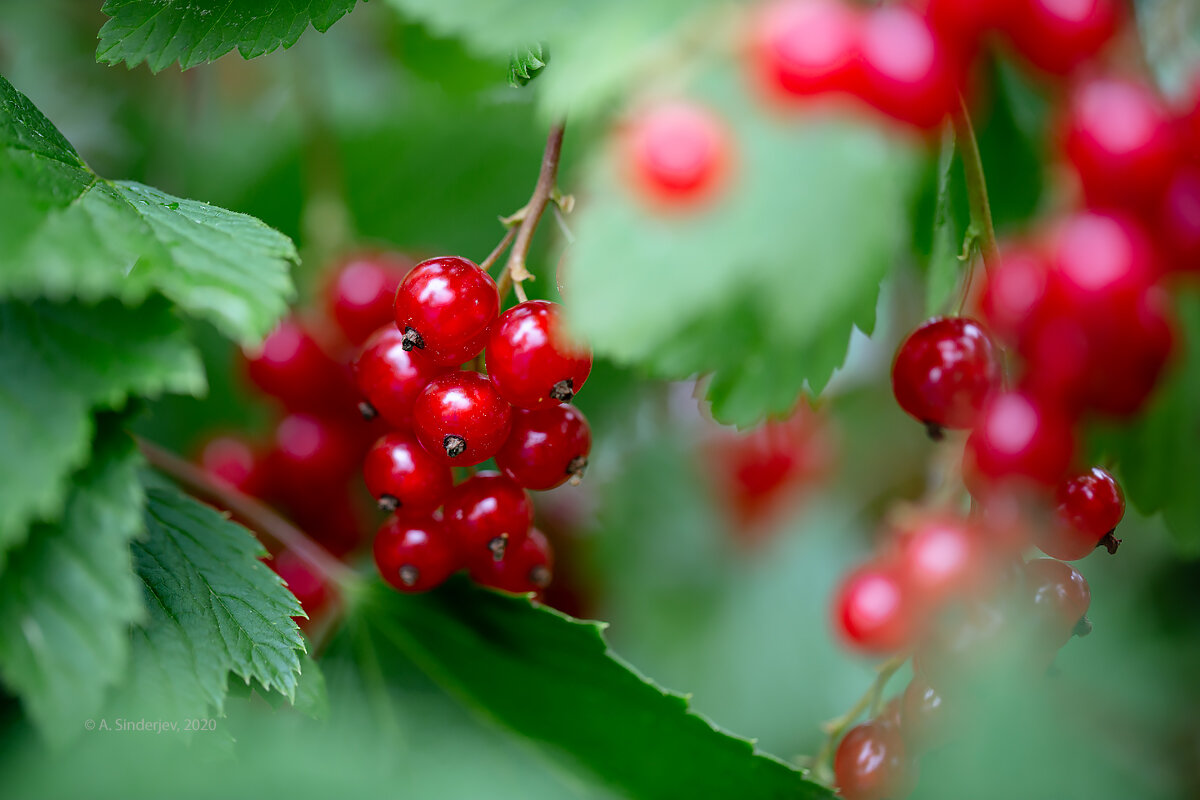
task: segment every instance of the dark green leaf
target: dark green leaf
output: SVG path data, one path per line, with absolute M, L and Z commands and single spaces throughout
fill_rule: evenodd
M 58 744 L 83 733 L 84 720 L 97 716 L 106 691 L 125 671 L 129 653 L 128 625 L 143 613 L 129 553 L 129 541 L 142 530 L 142 493 L 137 474 L 139 460 L 128 436 L 109 424 L 99 433 L 90 464 L 73 478 L 61 520 L 55 523 L 34 525 L 26 542 L 9 553 L 7 569 L 0 583 L 0 673 L 9 690 L 21 697 L 28 716 L 48 740 Z
M 303 641 L 291 617 L 301 615 L 300 605 L 273 571 L 258 559 L 266 552 L 252 535 L 217 512 L 172 490 L 148 487 L 145 520 L 148 537 L 134 544 L 135 569 L 142 580 L 148 616 L 146 623 L 135 629 L 129 682 L 114 704 L 114 711 L 130 717 L 136 708 L 172 720 L 223 713 L 229 673 L 244 681 L 257 680 L 264 689 L 278 691 L 294 702 L 302 668 Z
M 130 68 L 144 61 L 155 73 L 177 61 L 183 69 L 214 60 L 236 47 L 243 58 L 250 59 L 294 45 L 310 24 L 322 33 L 355 7 L 357 0 L 192 0 L 185 3 L 174 0 L 107 0 L 101 10 L 110 17 L 100 31 L 96 60 L 113 64 L 124 61 Z
M 54 518 L 67 492 L 69 474 L 87 461 L 93 434 L 92 411 L 98 408 L 119 408 L 129 396 L 151 396 L 166 392 L 200 394 L 206 386 L 199 356 L 187 341 L 182 326 L 159 297 L 136 309 L 129 309 L 112 300 L 91 306 L 78 303 L 0 302 L 0 451 L 9 455 L 0 460 L 0 568 L 7 549 L 22 540 L 30 520 Z
M 179 199 L 138 183 L 105 181 L 91 171 L 39 111 L 5 80 L 0 77 L 0 207 L 6 210 L 0 218 L 0 296 L 78 298 L 89 302 L 113 295 L 132 305 L 155 292 L 162 293 L 188 313 L 211 321 L 230 337 L 249 343 L 260 339 L 283 313 L 292 290 L 288 269 L 298 258 L 291 241 L 254 218 L 191 200 Z
M 549 51 L 540 42 L 535 44 L 518 48 L 511 58 L 509 64 L 509 84 L 515 88 L 523 87 L 540 74 L 549 62 Z
M 371 617 L 363 621 L 440 684 L 489 717 L 535 741 L 626 796 L 649 799 L 691 797 L 786 798 L 832 797 L 831 793 L 782 762 L 757 752 L 752 742 L 723 733 L 706 720 L 688 711 L 688 700 L 652 684 L 609 651 L 600 624 L 575 620 L 520 598 L 501 595 L 457 580 L 430 595 L 404 596 L 381 587 L 370 598 Z

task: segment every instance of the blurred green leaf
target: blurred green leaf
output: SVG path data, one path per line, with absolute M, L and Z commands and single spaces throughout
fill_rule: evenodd
M 1188 0 L 1136 0 L 1135 4 L 1141 40 L 1146 52 L 1146 58 L 1160 86 L 1169 96 L 1192 100 L 1194 96 L 1196 75 L 1200 65 L 1200 6 Z
M 830 120 L 783 120 L 763 115 L 732 76 L 723 76 L 697 92 L 698 99 L 714 108 L 730 129 L 734 166 L 729 183 L 705 208 L 658 212 L 636 195 L 613 147 L 592 165 L 579 195 L 587 198 L 578 219 L 566 289 L 575 328 L 599 353 L 620 363 L 644 366 L 663 376 L 681 378 L 696 372 L 716 372 L 712 385 L 713 414 L 722 421 L 746 425 L 793 408 L 804 385 L 818 394 L 845 355 L 852 327 L 871 333 L 880 281 L 899 256 L 909 230 L 908 211 L 918 160 L 914 151 L 870 126 Z
M 506 596 L 458 580 L 429 595 L 404 596 L 381 587 L 369 598 L 370 617 L 360 620 L 413 661 L 434 680 L 489 717 L 535 741 L 631 798 L 715 797 L 772 798 L 832 797 L 831 793 L 780 761 L 756 752 L 752 742 L 730 736 L 689 711 L 686 698 L 660 689 L 611 653 L 602 636 L 600 624 L 575 620 L 521 598 Z
M 109 423 L 100 430 L 89 465 L 73 477 L 60 522 L 34 525 L 27 541 L 9 554 L 7 568 L 0 583 L 0 673 L 9 690 L 20 696 L 28 715 L 46 739 L 59 745 L 83 732 L 84 719 L 94 717 L 103 704 L 104 692 L 124 674 L 129 654 L 128 625 L 143 614 L 129 551 L 129 540 L 142 531 L 141 506 L 143 497 L 136 470 L 140 462 L 128 436 Z
M 23 95 L 0 77 L 0 207 L 7 209 L 0 221 L 0 296 L 96 299 L 112 295 L 134 304 L 157 290 L 192 315 L 212 321 L 230 337 L 249 343 L 261 338 L 284 312 L 292 289 L 288 268 L 298 257 L 290 240 L 253 218 L 194 201 L 177 198 L 138 183 L 105 181 L 90 170 L 53 126 Z
M 188 342 L 182 326 L 161 298 L 154 298 L 135 310 L 110 300 L 91 306 L 78 303 L 0 302 L 0 451 L 8 455 L 0 461 L 0 569 L 4 565 L 5 551 L 23 539 L 26 524 L 34 519 L 55 519 L 70 486 L 70 473 L 87 463 L 93 434 L 92 412 L 99 408 L 118 408 L 131 396 L 154 396 L 164 392 L 202 394 L 206 384 L 198 355 Z
M 953 212 L 954 196 L 951 189 L 956 186 L 955 177 L 961 174 L 961 162 L 956 157 L 956 146 L 953 136 L 947 133 L 944 138 L 937 168 L 937 190 L 934 214 L 931 247 L 926 278 L 926 313 L 930 315 L 944 314 L 962 271 L 963 263 L 960 259 L 965 232 L 959 224 Z
M 1181 550 L 1193 556 L 1200 555 L 1200 492 L 1196 491 L 1200 483 L 1200 411 L 1197 399 L 1200 395 L 1200 297 L 1192 291 L 1179 295 L 1176 306 L 1185 343 L 1184 355 L 1174 367 L 1174 372 L 1158 390 L 1148 409 L 1124 428 L 1106 431 L 1098 437 L 1099 446 L 1116 460 L 1120 481 L 1135 508 L 1147 515 L 1161 512 L 1166 525 Z
M 519 47 L 512 56 L 509 63 L 509 84 L 515 88 L 523 87 L 539 75 L 549 62 L 549 51 L 540 42 L 535 44 Z
M 243 58 L 250 59 L 293 45 L 310 25 L 322 33 L 355 7 L 357 0 L 192 0 L 186 3 L 157 0 L 106 0 L 101 10 L 110 18 L 100 30 L 96 60 L 113 64 L 124 62 L 131 68 L 145 61 L 152 71 L 158 72 L 176 61 L 185 69 L 214 60 L 236 47 Z
M 169 489 L 148 488 L 145 521 L 148 536 L 133 545 L 136 570 L 142 581 L 149 619 L 134 631 L 132 656 L 128 679 L 112 705 L 115 712 L 133 717 L 135 710 L 168 719 L 204 717 L 223 712 L 229 673 L 247 682 L 257 680 L 265 690 L 275 690 L 295 702 L 305 647 L 293 617 L 302 614 L 299 604 L 274 572 L 258 559 L 267 553 L 251 534 L 212 509 Z

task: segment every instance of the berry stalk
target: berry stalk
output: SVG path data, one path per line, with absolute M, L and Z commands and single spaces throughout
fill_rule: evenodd
M 511 286 L 522 303 L 527 299 L 521 284 L 532 277 L 525 265 L 535 231 L 546 207 L 552 198 L 556 187 L 565 123 L 560 121 L 550 128 L 537 181 L 529 201 L 519 214 L 520 220 L 504 271 L 499 282 L 499 292 L 503 299 Z

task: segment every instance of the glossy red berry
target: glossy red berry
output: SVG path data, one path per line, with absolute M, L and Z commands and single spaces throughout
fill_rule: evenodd
M 1158 216 L 1160 230 L 1169 250 L 1170 261 L 1165 266 L 1172 271 L 1200 272 L 1200 167 L 1186 165 L 1173 174 L 1160 205 Z
M 289 550 L 283 550 L 272 558 L 263 562 L 281 577 L 288 590 L 296 597 L 307 617 L 294 618 L 300 626 L 305 626 L 318 615 L 328 604 L 332 593 L 319 571 L 308 562 Z
M 1065 153 L 1078 173 L 1086 199 L 1094 207 L 1141 208 L 1155 204 L 1165 188 L 1177 159 L 1173 122 L 1165 106 L 1152 88 L 1132 81 L 1108 78 L 1085 82 L 1075 89 L 1070 100 L 1064 143 Z
M 495 456 L 497 465 L 504 474 L 526 489 L 541 491 L 552 489 L 568 481 L 578 482 L 586 471 L 591 444 L 590 427 L 581 412 L 572 405 L 562 404 L 538 411 L 515 409 L 512 427 L 507 439 Z
M 360 407 L 366 416 L 377 414 L 390 425 L 399 428 L 409 428 L 412 424 L 412 409 L 416 398 L 432 378 L 450 372 L 453 368 L 436 363 L 418 349 L 405 350 L 404 335 L 390 322 L 370 337 L 353 366 L 356 383 L 367 405 Z
M 1052 644 L 1060 645 L 1068 639 L 1086 613 L 1090 605 L 1090 590 L 1086 580 L 1074 567 L 1054 559 L 1034 559 L 1025 564 L 1026 595 L 1029 599 L 1039 628 Z
M 942 41 L 968 51 L 979 46 L 979 39 L 989 31 L 1003 26 L 1012 6 L 1012 0 L 928 0 L 925 5 L 925 16 Z
M 892 566 L 872 564 L 864 567 L 847 577 L 840 586 L 834 601 L 834 621 L 836 630 L 849 645 L 865 653 L 882 654 L 894 652 L 910 644 L 915 631 L 914 610 L 901 575 Z
M 486 359 L 487 373 L 502 397 L 514 406 L 530 409 L 544 408 L 570 401 L 582 388 L 591 371 L 592 357 L 589 350 L 570 341 L 567 337 L 559 305 L 546 301 L 535 300 L 521 303 L 506 311 L 493 326 L 487 345 Z
M 1056 490 L 1056 519 L 1043 530 L 1038 540 L 1038 548 L 1053 558 L 1067 561 L 1078 560 L 1093 552 L 1106 536 L 1113 532 L 1124 516 L 1125 500 L 1122 490 L 1112 475 L 1100 467 L 1094 467 L 1086 472 L 1073 475 L 1060 483 Z
M 454 484 L 451 471 L 443 460 L 428 453 L 409 432 L 392 432 L 379 439 L 368 452 L 364 461 L 363 472 L 367 488 L 383 510 L 392 511 L 402 508 L 414 513 L 431 512 L 442 504 Z
M 293 414 L 281 419 L 275 430 L 273 448 L 267 459 L 273 491 L 285 497 L 312 492 L 323 494 L 344 483 L 356 470 L 359 453 L 353 433 L 342 424 L 308 414 Z
M 928 320 L 910 334 L 897 351 L 892 370 L 892 384 L 897 401 L 906 412 L 927 426 L 936 438 L 944 428 L 969 428 L 974 425 L 985 402 L 1000 387 L 1001 373 L 997 351 L 991 339 L 978 323 L 968 318 L 939 318 Z
M 1075 451 L 1075 437 L 1070 421 L 1053 407 L 1021 392 L 1008 392 L 997 395 L 985 406 L 978 425 L 967 440 L 964 468 L 964 476 L 972 493 L 978 497 L 986 494 L 985 488 L 1001 482 L 1017 481 L 1052 487 L 1065 475 L 1070 466 Z
M 259 347 L 246 352 L 246 372 L 251 382 L 264 393 L 278 400 L 289 410 L 297 411 L 340 412 L 353 408 L 353 390 L 344 367 L 327 355 L 309 331 L 296 319 L 283 320 Z
M 212 477 L 245 494 L 256 496 L 264 490 L 264 465 L 257 447 L 242 437 L 227 435 L 212 438 L 203 445 L 198 459 L 200 467 Z
M 925 129 L 934 128 L 946 118 L 957 102 L 958 71 L 954 60 L 924 18 L 909 8 L 898 5 L 874 9 L 865 16 L 861 30 L 862 97 L 866 102 L 897 121 Z
M 479 472 L 454 488 L 445 501 L 444 516 L 447 529 L 453 536 L 463 557 L 471 564 L 477 561 L 502 560 L 521 546 L 532 523 L 533 506 L 528 493 L 511 479 L 497 472 Z
M 1010 344 L 1016 345 L 1027 335 L 1035 314 L 1043 305 L 1049 284 L 1049 266 L 1046 257 L 1036 249 L 1028 246 L 1012 245 L 1005 247 L 999 266 L 988 272 L 980 300 L 980 308 L 990 330 Z
M 907 595 L 914 607 L 933 609 L 952 597 L 969 589 L 982 577 L 982 557 L 979 534 L 968 522 L 950 517 L 929 517 L 916 520 L 902 533 L 898 544 L 897 567 Z
M 551 584 L 553 573 L 553 553 L 547 538 L 537 528 L 530 528 L 526 536 L 519 546 L 502 560 L 487 559 L 471 562 L 469 569 L 472 579 L 481 585 L 516 594 L 539 593 Z
M 439 520 L 432 516 L 401 513 L 390 517 L 379 530 L 375 537 L 373 549 L 376 565 L 383 579 L 400 591 L 408 593 L 424 592 L 437 587 L 462 566 L 452 538 Z
M 513 409 L 499 394 L 489 379 L 473 371 L 460 371 L 433 378 L 418 397 L 413 408 L 413 428 L 418 439 L 427 451 L 457 466 L 467 466 L 479 463 L 493 456 L 503 444 L 511 429 Z
M 410 260 L 397 254 L 381 253 L 358 253 L 342 259 L 326 289 L 326 302 L 330 315 L 348 341 L 353 344 L 361 344 L 380 327 L 394 323 L 394 301 L 397 288 L 413 264 Z
M 1119 29 L 1120 17 L 1117 0 L 1012 0 L 1013 4 L 1005 29 L 1017 50 L 1030 62 L 1042 70 L 1059 75 L 1066 74 L 1097 54 L 1113 39 Z
M 904 800 L 911 792 L 915 783 L 915 765 L 908 759 L 903 739 L 899 731 L 892 728 L 871 723 L 866 723 L 853 728 L 844 736 L 837 749 L 834 760 L 835 782 L 839 795 L 847 800 Z
M 914 754 L 933 748 L 945 743 L 950 733 L 947 725 L 945 703 L 939 692 L 920 676 L 914 676 L 903 693 L 901 703 L 902 734 L 908 750 Z
M 759 81 L 771 94 L 798 97 L 807 97 L 834 92 L 853 92 L 859 85 L 858 47 L 862 17 L 855 8 L 840 0 L 780 0 L 763 8 L 755 22 L 752 59 Z
M 723 182 L 729 168 L 731 144 L 723 122 L 707 109 L 684 101 L 659 106 L 647 111 L 634 121 L 625 135 L 623 156 L 634 188 L 649 202 L 668 207 L 693 204 L 710 198 Z
M 462 364 L 477 355 L 486 344 L 489 328 L 499 314 L 500 300 L 496 284 L 490 276 L 475 264 L 464 258 L 451 256 L 431 259 L 416 265 L 401 282 L 395 297 L 394 316 L 398 328 L 404 335 L 406 345 L 411 349 L 415 348 L 437 363 L 453 366 Z

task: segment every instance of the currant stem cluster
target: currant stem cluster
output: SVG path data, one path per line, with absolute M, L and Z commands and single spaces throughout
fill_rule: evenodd
M 901 653 L 880 664 L 877 669 L 877 675 L 866 692 L 843 714 L 822 724 L 827 737 L 821 748 L 813 759 L 812 767 L 821 781 L 831 783 L 833 779 L 833 757 L 839 742 L 848 729 L 865 713 L 876 715 L 882 706 L 883 691 L 892 677 L 908 660 L 909 653 Z

